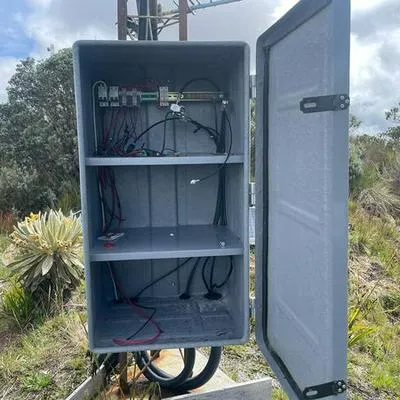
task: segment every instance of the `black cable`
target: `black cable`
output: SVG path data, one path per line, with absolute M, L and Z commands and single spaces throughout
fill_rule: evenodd
M 209 287 L 211 290 L 212 291 L 214 287 L 213 281 L 214 279 L 214 271 L 215 267 L 216 257 L 213 257 L 211 264 L 210 274 L 209 281 Z
M 146 319 L 146 320 L 133 334 L 129 336 L 126 340 L 130 340 L 136 336 L 142 331 L 144 330 L 147 325 L 151 322 L 157 310 L 155 307 L 151 307 L 142 305 L 135 302 L 135 306 L 139 307 L 143 309 L 151 310 L 153 312 Z M 114 287 L 114 288 L 118 293 L 121 298 L 125 298 L 126 303 L 127 302 L 128 304 L 130 300 L 127 300 L 122 292 L 115 276 L 114 267 L 113 263 L 109 262 L 107 262 L 108 268 Z M 120 299 L 116 299 L 117 301 Z
M 122 209 L 120 199 L 116 185 L 116 181 L 114 171 L 110 168 L 104 167 L 100 167 L 98 173 L 99 195 L 100 201 L 102 205 L 106 220 L 105 219 L 103 229 L 103 234 L 104 234 L 110 231 L 113 222 L 115 219 L 118 223 L 120 225 L 123 220 L 122 215 Z M 106 199 L 106 192 L 110 190 L 112 202 L 111 207 Z
M 218 131 L 213 128 L 206 126 L 195 120 L 191 118 L 187 118 L 186 121 L 192 124 L 198 128 L 194 132 L 201 130 L 205 130 L 212 139 L 213 139 L 217 147 L 220 139 L 220 135 Z M 147 128 L 142 132 L 134 139 L 135 145 L 141 138 L 155 127 L 161 124 L 165 125 L 167 121 L 178 120 L 182 120 L 182 118 L 178 116 L 171 117 L 167 117 L 154 123 Z
M 149 288 L 153 286 L 160 281 L 168 276 L 172 274 L 189 262 L 193 258 L 187 258 L 186 260 L 170 271 L 166 273 L 154 281 L 151 282 L 143 288 L 134 296 L 132 298 L 133 301 L 136 301 L 137 298 L 140 297 L 141 294 Z
M 230 142 L 228 150 L 227 155 L 223 163 L 219 165 L 215 171 L 199 179 L 194 179 L 190 182 L 193 184 L 197 184 L 206 180 L 212 177 L 222 170 L 225 169 L 226 166 L 230 156 L 231 156 L 232 147 L 233 135 L 231 123 L 225 110 L 223 112 L 224 117 L 228 123 L 230 139 Z M 221 132 L 221 137 L 223 136 Z
M 216 129 L 209 127 L 206 126 L 197 121 L 192 119 L 193 118 L 188 118 L 185 120 L 196 126 L 198 128 L 193 132 L 195 133 L 200 130 L 205 130 L 215 143 L 217 148 L 218 148 L 220 139 L 220 134 Z
M 163 140 L 162 147 L 160 153 L 161 157 L 162 156 L 165 150 L 166 146 L 166 135 L 167 121 L 168 121 L 167 119 L 170 114 L 172 114 L 172 111 L 168 111 L 165 116 L 164 120 L 163 131 Z
M 147 133 L 152 129 L 157 126 L 164 123 L 166 119 L 168 121 L 173 120 L 177 120 L 181 118 L 177 117 L 172 117 L 170 118 L 165 118 L 152 124 L 152 125 L 147 128 L 137 136 L 133 143 L 135 143 L 140 139 Z
M 212 289 L 217 288 L 215 289 L 219 289 L 226 285 L 230 278 L 232 274 L 233 270 L 233 257 L 231 256 L 229 256 L 230 260 L 230 266 L 227 274 L 224 280 L 219 284 L 213 284 Z
M 180 90 L 179 93 L 182 94 L 187 87 L 193 83 L 196 82 L 200 81 L 207 82 L 214 86 L 214 87 L 218 92 L 220 91 L 220 87 L 213 81 L 207 78 L 194 78 L 185 83 Z
M 153 318 L 157 310 L 155 309 L 157 308 L 149 307 L 145 307 L 141 305 L 136 303 L 137 305 L 138 306 L 145 309 L 151 309 L 152 311 L 151 315 L 150 315 L 142 325 L 141 327 L 136 330 L 133 334 L 129 336 L 126 340 L 130 340 L 136 336 L 142 331 L 143 331 Z
M 212 257 L 210 270 L 209 281 L 207 282 L 206 274 L 207 262 L 204 263 L 202 269 L 202 276 L 203 282 L 207 290 L 205 297 L 211 300 L 219 299 L 222 296 L 214 290 L 216 289 L 220 289 L 228 283 L 233 271 L 233 258 L 231 255 L 229 269 L 225 277 L 221 283 L 214 283 L 214 276 L 216 260 L 216 257 Z M 219 172 L 218 190 L 216 207 L 213 222 L 214 225 L 227 225 L 226 200 L 226 168 L 222 168 L 212 174 Z M 230 140 L 228 154 L 230 154 L 232 145 L 232 137 L 233 137 L 231 124 L 225 108 L 223 108 L 221 118 L 220 140 L 218 147 L 218 151 L 225 151 L 225 143 L 226 121 L 229 128 Z
M 208 285 L 207 280 L 205 274 L 205 270 L 208 262 L 210 258 L 211 257 L 207 257 L 203 264 L 202 269 L 202 279 L 205 286 L 207 290 L 207 292 L 211 292 L 211 288 Z
M 201 258 L 198 258 L 193 266 L 188 279 L 185 291 L 180 295 L 180 299 L 185 299 L 185 300 L 190 298 L 190 291 L 193 280 L 198 266 L 201 260 Z

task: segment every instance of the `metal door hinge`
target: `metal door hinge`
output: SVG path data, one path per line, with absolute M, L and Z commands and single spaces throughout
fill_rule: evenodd
M 334 381 L 327 383 L 309 387 L 305 388 L 303 392 L 305 399 L 318 399 L 335 395 L 339 395 L 347 390 L 347 383 L 343 380 L 337 380 L 339 381 Z
M 322 96 L 303 98 L 300 104 L 300 110 L 304 113 L 310 113 L 330 111 L 339 111 L 344 110 L 348 108 L 350 104 L 350 97 L 346 94 L 338 94 L 336 95 L 332 95 Z

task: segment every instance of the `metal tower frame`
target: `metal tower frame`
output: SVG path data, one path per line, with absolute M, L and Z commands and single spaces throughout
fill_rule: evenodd
M 176 8 L 169 10 L 163 10 L 157 0 L 136 0 L 138 13 L 134 15 L 128 15 L 127 10 L 127 0 L 118 0 L 118 31 L 120 40 L 124 40 L 128 37 L 133 40 L 157 40 L 162 30 L 172 25 L 179 24 L 179 40 L 187 40 L 187 14 L 195 14 L 196 11 L 241 1 L 243 0 L 178 0 L 174 1 Z

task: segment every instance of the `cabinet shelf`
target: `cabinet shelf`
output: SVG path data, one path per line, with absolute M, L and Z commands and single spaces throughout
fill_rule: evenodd
M 141 299 L 140 305 L 156 309 L 155 319 L 159 324 L 163 332 L 155 343 L 138 346 L 117 346 L 112 340 L 116 338 L 126 338 L 146 323 L 146 318 L 137 316 L 128 305 L 122 304 L 108 306 L 101 315 L 97 316 L 94 346 L 93 350 L 99 352 L 115 352 L 116 347 L 126 352 L 140 349 L 147 350 L 163 348 L 175 348 L 181 342 L 182 338 L 181 330 L 184 329 L 186 341 L 194 341 L 205 346 L 209 346 L 213 343 L 218 344 L 222 339 L 226 343 L 241 341 L 243 334 L 235 323 L 235 308 L 227 297 L 210 302 L 202 296 L 193 296 L 186 301 L 175 297 L 147 298 Z M 134 339 L 139 340 L 146 340 L 154 334 L 154 327 L 149 323 Z
M 209 154 L 205 155 L 193 155 L 158 157 L 86 157 L 85 162 L 87 166 L 132 166 L 136 165 L 140 166 L 149 165 L 190 165 L 213 164 L 221 164 L 225 163 L 226 155 L 212 155 Z M 231 155 L 226 162 L 228 164 L 239 164 L 244 162 L 244 155 Z
M 105 246 L 104 242 L 96 239 L 90 251 L 90 258 L 92 262 L 155 259 L 197 257 L 218 256 L 239 255 L 243 254 L 243 245 L 240 239 L 225 226 L 209 225 L 186 225 L 188 226 L 137 228 L 123 230 L 124 236 L 117 240 L 112 247 Z

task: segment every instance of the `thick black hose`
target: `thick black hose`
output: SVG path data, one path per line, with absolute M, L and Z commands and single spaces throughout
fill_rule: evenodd
M 150 358 L 149 354 L 145 351 L 135 352 L 134 354 L 135 360 L 138 366 L 141 370 L 144 369 L 143 373 L 148 380 L 159 383 L 160 387 L 165 388 L 176 389 L 181 385 L 189 378 L 192 373 L 195 361 L 195 348 L 184 348 L 184 354 L 183 358 L 184 366 L 181 372 L 177 376 L 173 376 L 166 373 L 151 362 L 149 364 Z M 148 364 L 147 368 L 144 367 Z
M 203 385 L 211 379 L 218 367 L 220 362 L 222 351 L 222 347 L 212 347 L 206 364 L 200 373 L 194 376 L 187 379 L 181 384 L 174 388 L 180 391 L 187 391 L 192 390 L 199 387 Z M 158 377 L 162 377 L 166 379 L 171 379 L 172 376 L 156 366 L 154 363 L 150 363 L 148 367 L 149 373 L 145 376 L 150 380 L 158 382 Z M 150 362 L 150 358 L 147 352 L 138 352 L 141 353 L 137 356 L 141 358 L 139 361 L 141 365 L 145 365 Z M 136 360 L 136 354 L 135 357 Z

